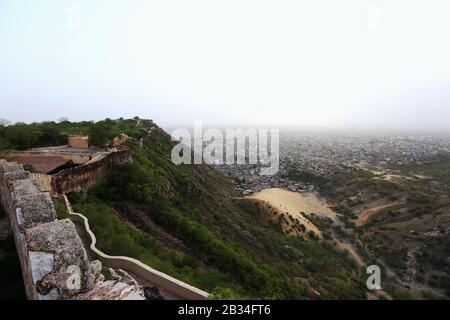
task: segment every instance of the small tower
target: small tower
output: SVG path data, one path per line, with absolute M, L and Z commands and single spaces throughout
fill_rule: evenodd
M 68 143 L 69 147 L 73 148 L 84 149 L 88 149 L 90 148 L 89 141 L 89 137 L 85 135 L 77 134 L 70 134 L 72 135 L 68 135 Z

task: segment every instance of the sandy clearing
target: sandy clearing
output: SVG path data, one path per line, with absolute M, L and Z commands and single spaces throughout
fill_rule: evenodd
M 331 218 L 333 221 L 337 221 L 337 215 L 328 205 L 326 201 L 315 193 L 311 192 L 302 194 L 279 188 L 271 188 L 269 189 L 265 189 L 257 193 L 252 194 L 247 198 L 262 200 L 270 203 L 275 207 L 282 207 L 292 214 L 299 214 L 299 212 L 304 212 L 309 215 L 313 213 Z
M 433 179 L 432 177 L 424 175 L 416 174 L 413 176 L 418 179 L 423 180 Z
M 303 216 L 300 212 L 303 212 L 308 215 L 313 213 L 331 218 L 334 221 L 338 220 L 335 212 L 329 208 L 325 200 L 321 198 L 314 193 L 310 193 L 302 194 L 278 188 L 272 188 L 270 189 L 266 189 L 246 197 L 248 199 L 258 200 L 268 204 L 280 212 L 290 215 L 295 219 L 298 219 L 307 229 L 306 233 L 312 231 L 321 236 L 321 232 L 313 223 Z
M 419 179 L 423 179 L 426 178 L 425 176 L 415 175 L 413 177 L 406 175 L 400 174 L 395 171 L 390 170 L 381 168 L 373 169 L 369 168 L 359 165 L 356 166 L 361 169 L 369 172 L 373 174 L 374 174 L 374 179 L 378 179 L 382 180 L 395 182 L 395 180 L 415 180 L 415 178 Z
M 414 178 L 408 176 L 396 174 L 386 174 L 380 178 L 384 179 L 382 180 L 391 181 L 404 179 L 405 180 L 414 180 Z

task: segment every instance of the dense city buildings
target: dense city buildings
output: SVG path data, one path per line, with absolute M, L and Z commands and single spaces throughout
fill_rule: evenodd
M 450 155 L 450 134 L 393 134 L 345 133 L 313 133 L 281 130 L 280 135 L 280 170 L 275 176 L 263 176 L 259 174 L 259 165 L 219 165 L 218 168 L 234 180 L 240 192 L 245 195 L 267 188 L 280 187 L 293 191 L 304 192 L 314 190 L 314 185 L 290 181 L 288 173 L 293 168 L 310 172 L 317 176 L 328 176 L 339 169 L 351 166 L 398 166 L 412 164 L 424 164 L 433 162 Z

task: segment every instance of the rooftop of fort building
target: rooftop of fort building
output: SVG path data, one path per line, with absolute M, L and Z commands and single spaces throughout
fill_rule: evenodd
M 27 165 L 31 165 L 36 172 L 41 173 L 50 174 L 55 171 L 59 168 L 63 168 L 69 164 L 70 160 L 65 159 L 61 156 L 44 156 L 36 155 L 34 156 L 20 156 L 15 159 L 16 163 Z
M 117 150 L 129 137 L 125 134 L 121 134 L 111 140 L 110 145 L 104 148 L 99 148 L 89 145 L 89 135 L 77 134 L 69 134 L 67 137 L 68 144 L 59 146 L 53 146 L 34 148 L 29 149 L 25 151 L 12 150 L 8 152 L 8 159 L 24 165 L 30 165 L 33 172 L 51 175 L 63 170 L 76 166 L 86 164 L 93 161 L 96 161 Z
M 9 159 L 25 165 L 32 165 L 34 172 L 49 174 L 77 165 L 85 164 L 93 159 L 103 156 L 109 153 L 109 151 L 91 147 L 89 143 L 89 138 L 87 135 L 77 134 L 68 135 L 68 145 L 46 147 L 34 148 L 24 151 L 13 151 L 9 152 Z

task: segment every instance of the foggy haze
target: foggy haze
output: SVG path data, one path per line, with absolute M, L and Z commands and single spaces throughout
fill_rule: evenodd
M 312 128 L 326 128 L 447 130 L 450 126 L 450 45 L 448 40 L 450 2 L 446 1 L 377 0 L 319 1 L 212 1 L 66 0 L 50 1 L 2 0 L 0 4 L 0 118 L 24 122 L 51 120 L 66 117 L 73 121 L 137 116 L 153 119 L 163 127 L 191 126 L 196 119 L 215 126 L 258 126 Z

